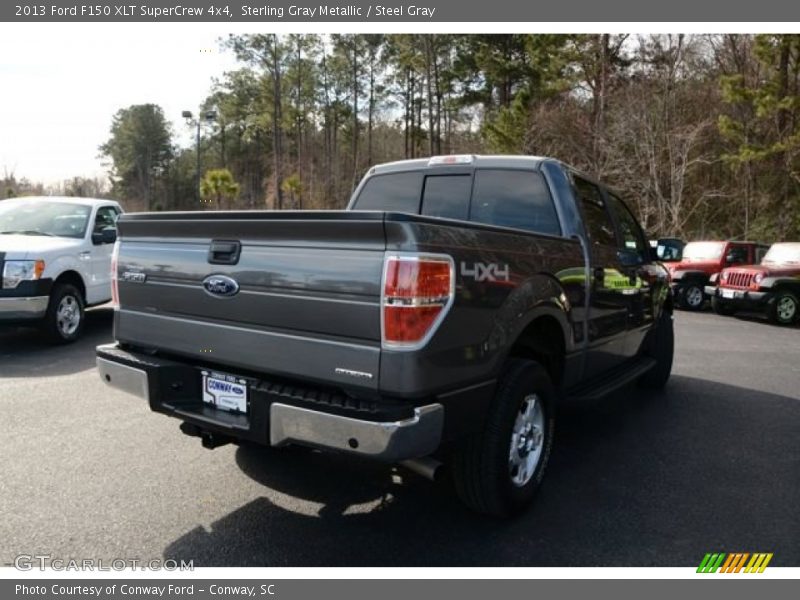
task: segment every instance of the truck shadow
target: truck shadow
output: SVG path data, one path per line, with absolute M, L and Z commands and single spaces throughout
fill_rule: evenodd
M 98 307 L 87 311 L 84 331 L 82 337 L 72 344 L 64 345 L 52 345 L 38 329 L 28 327 L 8 328 L 0 328 L 0 377 L 35 377 L 67 375 L 87 370 L 95 366 L 95 346 L 112 341 L 113 310 L 105 307 Z
M 446 485 L 432 484 L 402 470 L 317 452 L 238 448 L 235 460 L 244 473 L 266 488 L 264 495 L 235 510 L 206 529 L 198 526 L 166 547 L 164 558 L 194 560 L 195 566 L 692 566 L 711 550 L 775 552 L 774 565 L 800 564 L 800 517 L 795 509 L 800 499 L 799 400 L 676 375 L 664 393 L 648 393 L 629 387 L 602 402 L 578 405 L 569 402 L 560 408 L 558 436 L 547 477 L 533 507 L 517 518 L 503 521 L 476 515 L 463 508 Z

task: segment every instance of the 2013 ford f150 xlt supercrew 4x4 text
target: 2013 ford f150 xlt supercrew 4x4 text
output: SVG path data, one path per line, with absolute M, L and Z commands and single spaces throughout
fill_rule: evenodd
M 652 389 L 664 386 L 671 372 L 673 349 L 672 305 L 666 269 L 652 259 L 649 244 L 634 216 L 616 194 L 557 160 L 532 157 L 450 156 L 373 166 L 358 186 L 346 211 L 310 212 L 196 212 L 123 215 L 112 274 L 116 282 L 115 343 L 97 349 L 99 375 L 110 385 L 147 399 L 151 409 L 180 419 L 182 432 L 200 437 L 207 447 L 244 440 L 274 446 L 296 444 L 363 455 L 430 473 L 446 463 L 461 498 L 476 511 L 508 516 L 528 504 L 541 482 L 553 442 L 556 401 L 562 397 L 600 397 L 631 381 Z

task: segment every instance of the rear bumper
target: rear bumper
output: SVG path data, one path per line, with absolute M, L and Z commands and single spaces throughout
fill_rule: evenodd
M 200 368 L 191 365 L 123 350 L 113 343 L 97 348 L 97 366 L 101 379 L 112 387 L 147 400 L 152 410 L 170 415 L 194 426 L 194 430 L 228 438 L 275 446 L 297 444 L 356 454 L 388 462 L 394 462 L 431 455 L 441 444 L 444 422 L 444 407 L 437 402 L 415 407 L 411 404 L 363 402 L 348 398 L 341 400 L 332 393 L 299 389 L 288 385 L 248 378 L 249 404 L 247 413 L 231 413 L 202 403 Z
M 293 443 L 355 453 L 370 457 L 393 462 L 411 458 L 420 458 L 431 454 L 439 447 L 444 419 L 444 408 L 439 404 L 431 404 L 414 408 L 414 415 L 408 419 L 392 422 L 372 422 L 276 403 L 270 405 L 270 445 L 281 446 Z
M 765 291 L 755 291 L 730 288 L 723 288 L 715 286 L 705 286 L 705 293 L 712 298 L 743 310 L 761 310 L 767 307 L 774 296 L 773 292 Z
M 18 297 L 0 297 L 0 322 L 4 322 L 9 321 L 13 322 L 33 320 L 44 318 L 50 297 L 46 296 Z

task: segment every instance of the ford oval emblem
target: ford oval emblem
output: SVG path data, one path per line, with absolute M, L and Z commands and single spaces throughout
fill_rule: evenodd
M 217 297 L 230 297 L 236 295 L 239 290 L 239 284 L 233 279 L 224 275 L 210 275 L 202 281 L 204 289 L 210 294 Z

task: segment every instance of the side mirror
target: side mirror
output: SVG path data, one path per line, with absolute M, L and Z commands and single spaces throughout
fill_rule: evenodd
M 117 236 L 117 230 L 114 228 L 106 228 L 99 232 L 94 232 L 92 235 L 92 244 L 97 245 L 112 244 L 116 242 Z

